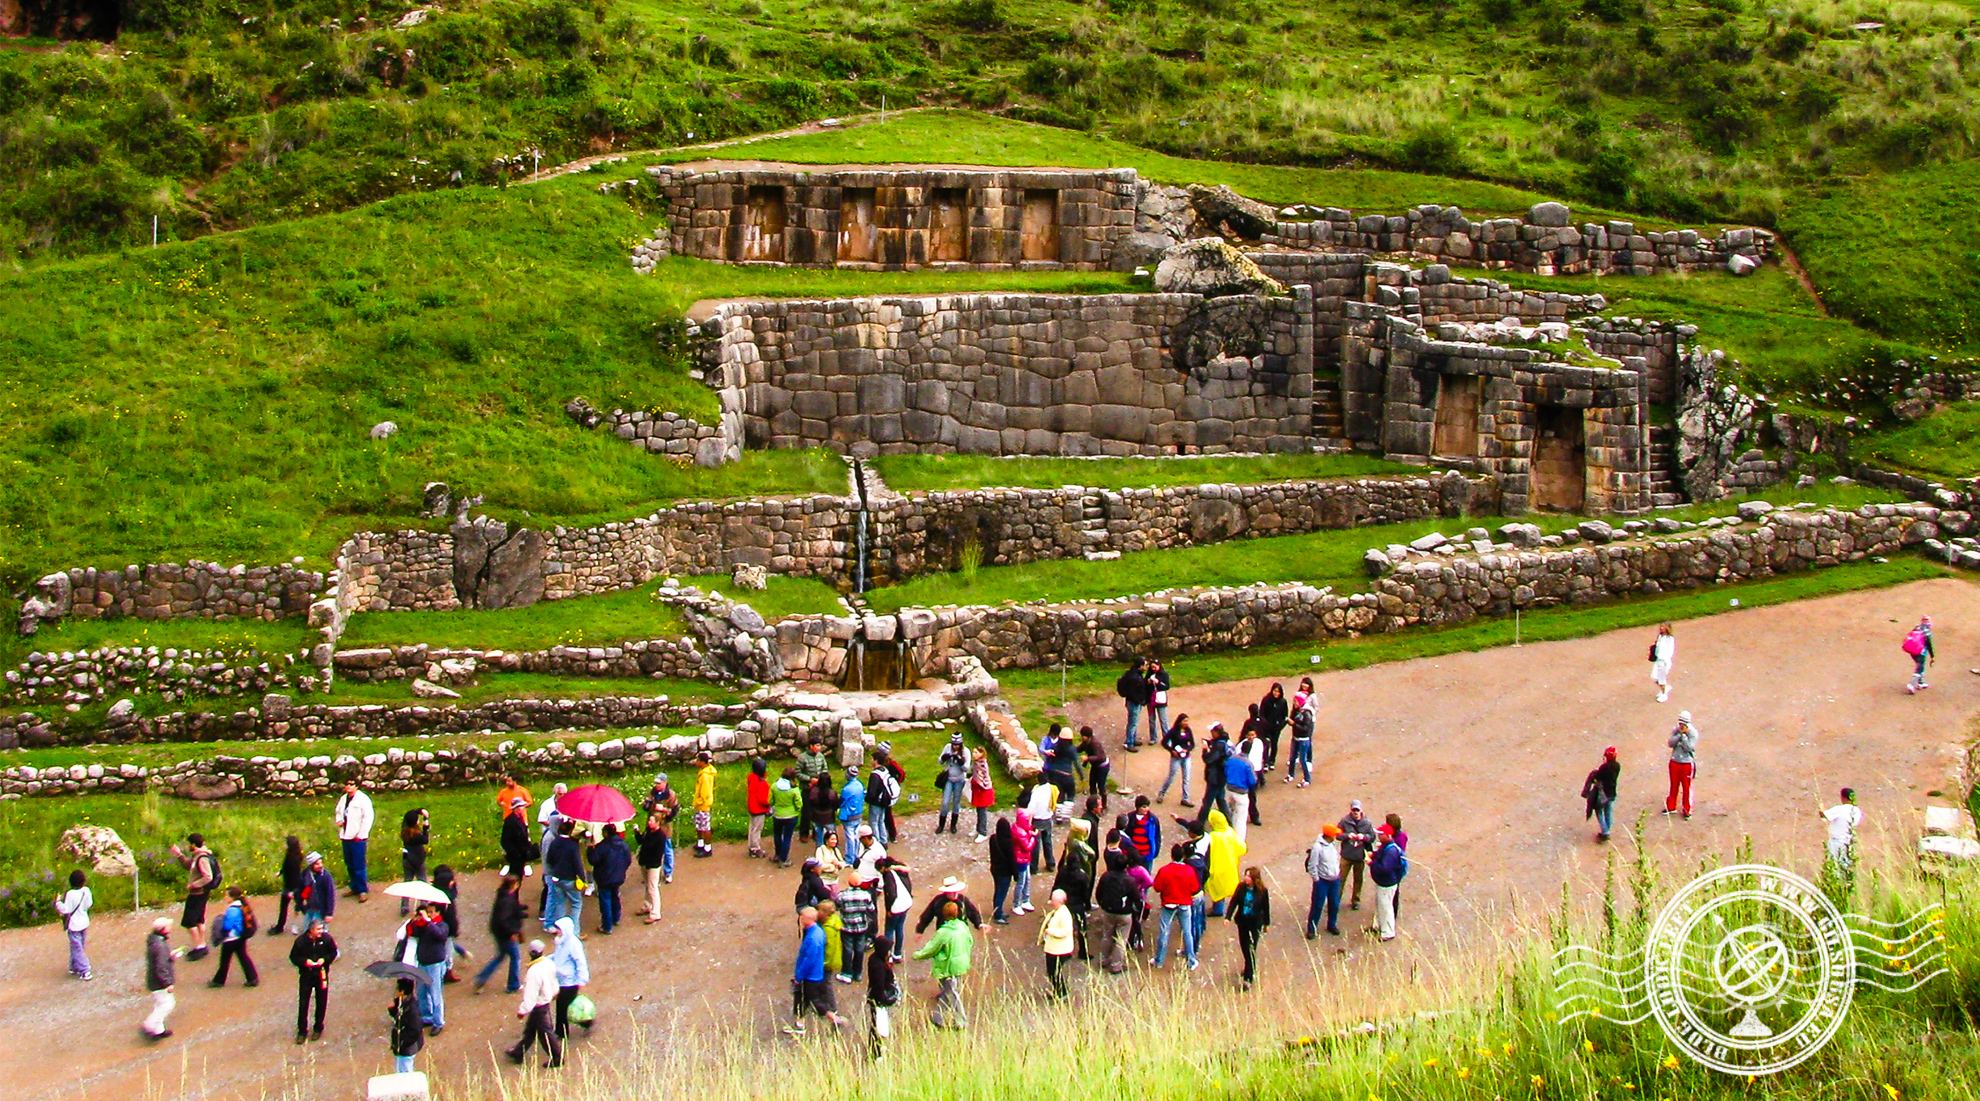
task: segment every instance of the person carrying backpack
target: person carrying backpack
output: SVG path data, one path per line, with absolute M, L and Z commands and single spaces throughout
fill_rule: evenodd
M 1610 746 L 1605 749 L 1603 762 L 1587 774 L 1581 794 L 1585 801 L 1585 818 L 1595 818 L 1599 828 L 1597 842 L 1607 842 L 1611 836 L 1614 804 L 1617 794 L 1617 786 L 1620 770 L 1617 747 Z
M 1932 618 L 1928 615 L 1921 617 L 1920 623 L 1907 634 L 1902 645 L 1903 651 L 1913 659 L 1915 666 L 1914 672 L 1906 686 L 1907 694 L 1914 694 L 1918 691 L 1929 687 L 1926 678 L 1928 666 L 1935 657 L 1933 639 Z
M 1387 942 L 1396 938 L 1396 898 L 1399 887 L 1408 870 L 1408 861 L 1401 846 L 1396 843 L 1393 829 L 1386 822 L 1376 827 L 1376 847 L 1369 859 L 1369 873 L 1376 886 L 1377 925 L 1370 931 L 1377 933 L 1380 941 Z
M 206 913 L 209 897 L 222 886 L 222 877 L 217 856 L 207 848 L 202 833 L 190 833 L 187 839 L 191 849 L 183 850 L 175 843 L 168 850 L 187 870 L 187 883 L 180 925 L 188 931 L 191 946 L 184 957 L 189 961 L 202 959 L 208 954 L 206 931 Z
M 900 795 L 900 782 L 888 764 L 889 754 L 879 752 L 876 746 L 875 762 L 869 774 L 865 790 L 867 824 L 872 827 L 874 839 L 883 845 L 892 844 L 895 839 L 889 827 L 890 811 Z
M 258 971 L 249 954 L 249 943 L 258 931 L 258 921 L 242 888 L 233 885 L 225 890 L 229 901 L 220 919 L 220 958 L 216 973 L 209 985 L 216 988 L 225 987 L 232 959 L 239 958 L 246 986 L 255 987 L 259 985 Z
M 1123 700 L 1126 708 L 1126 721 L 1124 746 L 1125 752 L 1138 752 L 1137 732 L 1140 718 L 1149 701 L 1150 689 L 1147 677 L 1144 671 L 1145 661 L 1137 656 L 1117 681 L 1116 686 L 1117 695 Z M 1155 729 L 1151 722 L 1150 732 L 1155 734 Z

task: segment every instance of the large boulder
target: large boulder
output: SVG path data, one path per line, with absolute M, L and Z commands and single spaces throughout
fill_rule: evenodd
M 112 828 L 95 825 L 76 825 L 64 831 L 56 848 L 57 855 L 75 863 L 89 865 L 96 874 L 107 876 L 124 876 L 133 874 L 136 870 L 135 856 L 130 848 Z
M 1273 208 L 1242 196 L 1224 184 L 1211 187 L 1192 185 L 1187 190 L 1193 208 L 1206 224 L 1224 234 L 1246 240 L 1256 240 L 1277 224 L 1277 215 Z
M 549 542 L 542 532 L 524 528 L 512 529 L 510 525 L 482 515 L 471 520 L 459 519 L 451 526 L 454 539 L 454 583 L 457 596 L 464 606 L 483 611 L 532 605 L 543 597 Z
M 1284 285 L 1264 274 L 1254 262 L 1224 240 L 1213 236 L 1185 242 L 1168 250 L 1156 268 L 1155 288 L 1163 293 L 1195 293 L 1206 296 L 1286 294 Z

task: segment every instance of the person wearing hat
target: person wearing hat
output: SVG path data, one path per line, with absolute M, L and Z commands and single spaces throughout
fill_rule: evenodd
M 850 863 L 857 863 L 861 855 L 862 838 L 861 827 L 867 811 L 866 789 L 856 768 L 848 767 L 839 792 L 839 805 L 837 811 L 837 827 L 845 859 Z
M 146 941 L 145 985 L 152 998 L 151 1010 L 141 1025 L 144 1036 L 154 1041 L 171 1036 L 172 1032 L 167 1025 L 169 1017 L 176 1005 L 175 993 L 177 952 L 169 944 L 172 922 L 169 917 L 161 916 L 154 920 Z
M 820 902 L 831 898 L 833 889 L 826 882 L 819 863 L 815 858 L 808 858 L 802 863 L 800 885 L 795 897 L 795 908 L 800 911 L 804 909 L 816 907 Z
M 1348 812 L 1337 824 L 1341 832 L 1341 856 L 1344 867 L 1342 876 L 1343 894 L 1351 876 L 1352 884 L 1349 909 L 1359 910 L 1366 861 L 1374 844 L 1376 833 L 1374 822 L 1364 813 L 1362 801 L 1352 800 Z
M 937 834 L 946 831 L 953 834 L 959 832 L 959 816 L 964 802 L 970 767 L 970 756 L 960 731 L 954 731 L 938 758 L 941 767 L 942 795 L 938 816 Z
M 552 955 L 558 989 L 555 1000 L 555 1032 L 559 1038 L 568 1038 L 570 1023 L 568 1015 L 570 1006 L 590 980 L 587 954 L 578 931 L 577 920 L 572 916 L 560 917 L 552 928 L 553 940 Z
M 336 886 L 320 852 L 312 851 L 304 856 L 304 866 L 299 893 L 299 903 L 305 927 L 315 921 L 326 921 L 335 914 Z
M 321 1039 L 327 1010 L 330 965 L 339 957 L 338 945 L 329 934 L 326 921 L 319 917 L 309 919 L 307 931 L 293 943 L 289 959 L 298 971 L 298 999 L 295 1043 L 301 1045 L 306 1038 Z M 311 1027 L 310 1007 L 314 1003 L 314 1023 Z
M 531 961 L 524 979 L 517 1017 L 525 1022 L 521 1041 L 504 1053 L 514 1063 L 521 1064 L 532 1048 L 540 1043 L 550 1056 L 544 1067 L 555 1068 L 562 1065 L 562 1038 L 555 1027 L 553 1015 L 558 993 L 557 965 L 555 959 L 545 955 L 546 948 L 542 940 L 531 940 L 528 946 Z
M 712 856 L 714 851 L 712 839 L 712 814 L 714 806 L 717 769 L 712 759 L 712 753 L 705 750 L 699 754 L 692 803 L 692 820 L 696 835 L 694 856 L 701 858 Z
M 1599 829 L 1596 841 L 1607 842 L 1611 836 L 1614 803 L 1617 795 L 1617 786 L 1620 770 L 1617 747 L 1612 745 L 1605 748 L 1603 761 L 1586 776 L 1582 792 L 1585 802 L 1585 819 L 1592 817 L 1597 821 Z
M 888 855 L 886 846 L 876 839 L 872 825 L 861 824 L 856 831 L 859 856 L 856 867 L 860 878 L 869 881 L 876 881 L 879 877 L 878 863 Z
M 560 827 L 563 820 L 558 810 L 558 798 L 567 793 L 568 789 L 566 784 L 560 782 L 553 785 L 553 792 L 538 809 L 537 820 L 540 827 L 539 842 L 539 853 L 547 863 L 549 848 L 561 833 Z
M 1682 811 L 1683 818 L 1688 819 L 1692 816 L 1692 786 L 1695 775 L 1695 756 L 1698 734 L 1693 726 L 1691 713 L 1685 709 L 1679 713 L 1677 724 L 1667 740 L 1669 751 L 1669 788 L 1664 814 L 1668 815 Z
M 656 829 L 660 836 L 660 868 L 664 882 L 671 883 L 675 864 L 675 851 L 673 841 L 674 822 L 680 810 L 678 795 L 671 789 L 668 775 L 663 772 L 657 774 L 653 785 L 642 803 L 642 811 L 647 814 L 650 822 L 656 814 L 660 820 Z
M 964 882 L 953 875 L 946 878 L 940 885 L 937 893 L 930 901 L 916 923 L 915 932 L 920 935 L 941 917 L 942 908 L 947 904 L 955 903 L 962 919 L 972 928 L 986 928 L 980 910 L 966 895 Z
M 1324 910 L 1326 933 L 1339 937 L 1338 915 L 1340 908 L 1342 879 L 1341 826 L 1327 822 L 1307 852 L 1306 871 L 1312 881 L 1310 906 L 1305 925 L 1305 939 L 1316 939 Z
M 875 839 L 882 845 L 890 844 L 894 839 L 891 823 L 893 809 L 901 792 L 901 777 L 894 771 L 899 767 L 893 762 L 890 743 L 883 741 L 877 744 L 874 751 L 874 761 L 865 784 L 866 820 Z
M 1377 924 L 1370 931 L 1378 934 L 1380 942 L 1388 942 L 1396 938 L 1396 897 L 1400 883 L 1407 873 L 1408 863 L 1402 848 L 1396 841 L 1393 828 L 1385 822 L 1376 828 L 1376 846 L 1369 859 L 1369 874 L 1376 887 Z

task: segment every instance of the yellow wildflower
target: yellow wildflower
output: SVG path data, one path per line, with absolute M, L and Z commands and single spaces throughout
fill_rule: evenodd
M 1679 1066 L 1679 1061 L 1675 1054 L 1668 1054 L 1661 1063 L 1662 1068 L 1666 1070 L 1676 1070 Z
M 1439 1065 L 1439 1059 L 1432 1057 L 1424 1060 L 1423 1065 L 1427 1068 L 1433 1068 Z

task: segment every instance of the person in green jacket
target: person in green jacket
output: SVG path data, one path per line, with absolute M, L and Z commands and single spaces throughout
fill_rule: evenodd
M 789 868 L 791 848 L 802 816 L 802 794 L 797 784 L 797 774 L 795 768 L 786 768 L 780 778 L 771 788 L 771 808 L 776 861 L 782 867 Z
M 932 972 L 939 985 L 938 995 L 931 1011 L 931 1022 L 937 1027 L 962 1029 L 967 1026 L 967 1016 L 960 999 L 960 981 L 969 972 L 974 932 L 962 918 L 959 905 L 952 901 L 943 905 L 941 922 L 934 937 L 914 954 L 914 959 L 932 959 Z

